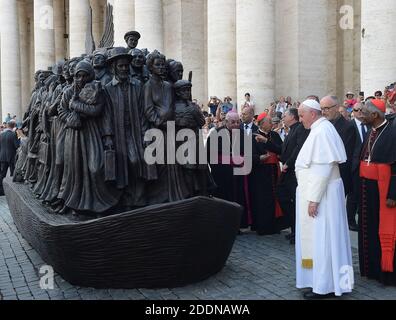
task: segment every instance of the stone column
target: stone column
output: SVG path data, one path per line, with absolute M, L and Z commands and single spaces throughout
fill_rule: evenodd
M 35 64 L 34 33 L 34 17 L 33 2 L 29 2 L 27 7 L 26 12 L 28 16 L 28 33 L 29 38 L 28 42 L 29 46 L 28 48 L 29 64 L 29 74 L 30 86 L 30 90 L 32 90 L 35 84 L 34 75 L 36 70 L 35 69 Z
M 256 113 L 263 112 L 269 105 L 273 101 L 275 92 L 275 0 L 236 0 L 236 15 L 237 19 L 236 26 L 237 74 L 237 85 L 238 105 L 241 105 L 245 99 L 244 95 L 248 92 L 252 95 L 252 99 L 256 104 Z
M 124 38 L 125 33 L 129 31 L 133 31 L 135 27 L 135 0 L 114 0 L 114 34 L 115 46 L 121 46 L 125 47 L 126 45 Z
M 207 97 L 205 81 L 205 67 L 206 63 L 205 54 L 205 21 L 205 0 L 163 0 L 164 20 L 164 52 L 168 59 L 171 58 L 182 62 L 185 70 L 184 77 L 187 80 L 189 71 L 193 71 L 193 98 L 198 100 L 199 104 L 206 104 Z
M 218 96 L 221 100 L 226 96 L 230 96 L 235 103 L 237 98 L 236 79 L 236 28 L 235 24 L 236 20 L 236 0 L 211 0 L 207 3 L 208 9 L 208 92 L 210 96 Z
M 339 20 L 338 35 L 338 45 L 337 56 L 338 60 L 337 71 L 337 93 L 339 97 L 344 99 L 347 91 L 352 91 L 357 95 L 360 90 L 360 41 L 361 37 L 360 14 L 360 4 L 361 0 L 338 0 L 338 10 L 342 16 Z
M 276 0 L 276 19 L 276 97 L 285 96 L 290 96 L 295 100 L 303 101 L 309 95 L 314 94 L 320 96 L 335 92 L 335 78 L 334 71 L 336 67 L 336 27 L 335 2 L 324 0 Z M 315 17 L 314 22 L 311 17 Z
M 70 57 L 76 57 L 82 54 L 86 53 L 86 46 L 85 48 L 87 30 L 88 20 L 89 4 L 88 0 L 69 0 L 69 39 L 70 53 Z
M 396 48 L 396 44 L 391 34 L 396 27 L 396 22 L 395 18 L 396 12 L 395 2 L 391 0 L 384 0 L 380 2 L 371 0 L 362 0 L 362 18 L 361 23 L 362 27 L 361 58 L 361 79 L 362 91 L 364 91 L 366 96 L 374 95 L 375 90 L 382 90 L 391 83 L 395 82 L 396 66 L 395 52 Z
M 53 4 L 52 0 L 34 0 L 34 29 L 35 35 L 34 39 L 35 47 L 35 66 L 36 70 L 41 69 L 46 69 L 54 64 L 55 60 L 55 47 L 54 24 L 54 11 Z
M 362 31 L 361 20 L 361 0 L 354 0 L 354 84 L 355 88 L 361 90 L 361 46 L 362 36 L 361 29 Z
M 29 37 L 28 26 L 29 20 L 28 18 L 26 4 L 18 1 L 19 25 L 19 30 L 20 34 L 19 38 L 20 42 L 20 46 L 21 80 L 21 112 L 25 112 L 25 109 L 30 99 L 30 91 L 31 93 L 30 80 L 31 76 L 29 66 L 29 57 L 30 59 L 29 50 Z
M 66 41 L 65 37 L 66 31 L 65 6 L 65 0 L 53 0 L 54 12 L 55 44 L 55 60 L 58 61 L 66 58 Z
M 21 74 L 20 57 L 19 34 L 18 13 L 17 0 L 0 0 L 1 42 L 1 78 L 2 118 L 3 122 L 7 114 L 15 115 L 19 118 L 21 118 Z
M 335 51 L 331 51 L 335 43 L 330 38 L 332 28 L 336 28 L 335 22 L 331 20 L 333 15 L 328 8 L 335 4 L 327 0 L 303 0 L 298 2 L 299 7 L 298 18 L 298 36 L 299 78 L 299 99 L 303 99 L 308 95 L 315 94 L 322 97 L 330 93 L 334 88 L 329 88 L 330 82 L 329 75 L 336 67 L 336 58 L 334 57 Z M 312 17 L 316 18 L 312 22 Z
M 298 101 L 299 97 L 298 54 L 298 2 L 294 0 L 276 0 L 276 47 L 276 92 L 274 98 L 278 98 L 281 96 L 289 95 Z
M 139 42 L 139 48 L 148 48 L 150 52 L 156 49 L 161 52 L 164 52 L 163 9 L 162 4 L 162 0 L 135 0 L 135 29 L 141 33 L 142 37 Z

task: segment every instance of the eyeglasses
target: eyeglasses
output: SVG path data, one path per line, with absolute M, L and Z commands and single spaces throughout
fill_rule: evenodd
M 326 107 L 322 108 L 322 111 L 326 111 L 327 112 L 334 108 L 338 106 L 337 104 L 331 107 Z
M 362 112 L 362 111 L 361 107 L 360 109 L 353 109 L 354 112 Z

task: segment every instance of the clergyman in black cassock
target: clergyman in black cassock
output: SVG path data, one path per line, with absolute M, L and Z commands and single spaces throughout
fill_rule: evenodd
M 379 281 L 386 285 L 396 285 L 396 259 L 395 254 L 396 232 L 396 128 L 393 121 L 386 121 L 384 115 L 386 109 L 385 104 L 382 100 L 373 100 L 368 102 L 363 107 L 363 123 L 371 125 L 372 129 L 364 143 L 361 155 L 360 171 L 361 181 L 361 195 L 359 213 L 359 249 L 360 271 L 362 276 Z
M 253 141 L 253 168 L 251 176 L 251 186 L 253 221 L 253 225 L 252 229 L 256 231 L 260 235 L 270 235 L 278 233 L 284 228 L 282 225 L 282 212 L 276 198 L 276 186 L 278 182 L 280 169 L 279 159 L 282 149 L 282 140 L 278 133 L 272 131 L 272 122 L 270 117 L 265 112 L 258 117 L 259 130 Z
M 295 171 L 295 163 L 298 155 L 308 136 L 310 131 L 305 129 L 303 125 L 299 122 L 298 109 L 290 109 L 285 113 L 284 120 L 285 124 L 289 127 L 289 132 L 282 146 L 282 152 L 280 160 L 283 165 L 282 171 L 277 189 L 277 194 L 281 208 L 285 217 L 287 225 L 291 227 L 290 242 L 294 244 L 295 228 L 296 192 L 297 186 L 297 181 Z
M 251 224 L 252 218 L 250 215 L 250 209 L 251 201 L 250 197 L 246 197 L 246 192 L 244 191 L 243 176 L 239 176 L 235 174 L 235 169 L 241 166 L 242 164 L 234 162 L 233 149 L 235 141 L 232 141 L 232 130 L 238 130 L 234 132 L 241 137 L 240 124 L 239 114 L 231 112 L 226 115 L 226 126 L 215 130 L 209 137 L 207 141 L 208 161 L 214 181 L 217 186 L 216 190 L 213 192 L 213 196 L 228 201 L 237 203 L 244 207 L 244 213 L 241 219 L 241 228 L 247 228 Z M 217 150 L 214 146 L 217 144 L 218 147 L 217 154 L 213 154 L 213 150 Z M 216 157 L 216 159 L 211 158 Z

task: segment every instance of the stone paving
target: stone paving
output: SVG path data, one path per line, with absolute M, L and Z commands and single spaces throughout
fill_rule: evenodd
M 294 249 L 284 238 L 284 234 L 275 236 L 259 237 L 254 234 L 239 236 L 225 268 L 218 274 L 203 282 L 185 287 L 154 290 L 141 289 L 131 290 L 115 290 L 111 289 L 101 290 L 73 286 L 62 279 L 59 275 L 55 274 L 54 281 L 54 290 L 44 290 L 40 288 L 40 268 L 45 264 L 37 253 L 19 234 L 12 220 L 5 197 L 0 197 L 0 300 L 132 300 L 281 300 L 299 300 L 303 298 L 301 292 L 295 288 L 295 272 Z M 379 283 L 361 278 L 358 273 L 358 258 L 356 248 L 353 248 L 356 286 L 353 293 L 342 298 L 346 300 L 396 300 L 396 287 L 385 287 Z

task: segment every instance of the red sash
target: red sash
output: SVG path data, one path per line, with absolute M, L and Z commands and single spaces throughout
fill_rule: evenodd
M 387 164 L 366 163 L 362 161 L 360 165 L 360 177 L 378 181 L 379 194 L 380 198 L 380 220 L 379 235 L 381 244 L 382 256 L 381 266 L 383 272 L 394 272 L 394 260 L 396 236 L 396 208 L 388 208 L 386 204 L 391 178 L 391 166 Z
M 274 153 L 269 152 L 269 154 L 268 152 L 269 157 L 265 159 L 262 163 L 265 164 L 272 164 L 279 165 L 279 159 L 278 155 L 277 155 Z
M 275 153 L 269 152 L 268 153 L 269 157 L 265 159 L 262 163 L 265 164 L 277 165 L 277 176 L 279 179 L 280 173 L 281 175 L 280 168 L 279 157 Z M 281 207 L 277 198 L 276 197 L 276 191 L 274 186 L 275 207 L 275 216 L 276 218 L 280 218 L 284 216 Z

